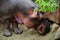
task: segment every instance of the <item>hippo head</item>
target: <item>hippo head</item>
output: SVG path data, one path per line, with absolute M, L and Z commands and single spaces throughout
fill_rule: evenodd
M 42 12 L 35 12 L 34 9 L 37 8 L 38 8 L 34 2 L 30 0 L 22 0 L 18 2 L 17 1 L 17 5 L 19 9 L 20 10 L 22 11 L 17 11 L 16 14 L 15 19 L 16 17 L 16 20 L 20 23 L 22 23 L 25 18 L 33 19 L 36 18 L 40 18 L 40 20 L 43 16 Z

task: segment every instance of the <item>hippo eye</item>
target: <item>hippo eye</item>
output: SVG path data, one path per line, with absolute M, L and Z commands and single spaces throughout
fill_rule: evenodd
M 32 9 L 33 9 L 33 10 L 37 7 L 33 6 L 29 8 Z
M 34 9 L 36 7 L 31 7 L 31 9 Z

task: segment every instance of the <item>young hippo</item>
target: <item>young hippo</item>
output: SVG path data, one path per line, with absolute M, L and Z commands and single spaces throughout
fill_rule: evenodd
M 34 12 L 31 10 L 29 12 L 28 10 L 29 13 L 29 17 L 27 14 L 27 16 L 22 13 L 23 12 L 18 12 L 16 16 L 18 17 L 15 19 L 21 23 L 22 21 L 23 23 L 27 28 L 34 28 L 39 34 L 43 35 L 47 33 L 50 29 L 49 25 L 50 27 L 50 24 L 47 19 L 43 18 L 43 12 Z M 30 14 L 33 12 L 34 14 Z M 19 21 L 20 19 L 21 21 Z M 34 17 L 34 15 L 35 15 L 35 16 Z M 18 19 L 17 20 L 17 18 L 18 18 Z
M 29 9 L 34 10 L 34 8 L 36 8 L 36 6 L 35 3 L 32 2 L 31 0 L 0 0 L 0 17 L 2 22 L 3 20 L 4 26 L 5 28 L 3 33 L 4 36 L 11 36 L 12 34 L 10 30 L 10 23 L 12 23 L 13 29 L 15 33 L 21 34 L 22 33 L 22 30 L 21 30 L 18 28 L 18 22 L 21 21 L 21 20 L 18 21 L 18 20 L 16 20 L 16 19 L 20 19 L 18 15 L 18 18 L 15 15 L 17 15 L 18 10 L 19 12 L 23 12 L 24 13 L 24 15 L 28 15 L 30 12 L 27 11 L 30 11 Z M 19 22 L 21 23 L 24 22 L 25 25 L 25 22 L 24 22 L 25 19 L 22 22 Z M 34 16 L 31 16 L 31 18 Z M 11 21 L 11 20 L 13 20 Z M 32 12 L 33 13 L 33 12 Z M 34 17 L 35 17 L 35 16 Z M 16 19 L 15 18 L 16 18 Z

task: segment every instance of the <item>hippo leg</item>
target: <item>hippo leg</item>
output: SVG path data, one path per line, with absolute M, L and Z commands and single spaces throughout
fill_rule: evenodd
M 10 31 L 10 22 L 7 18 L 7 20 L 5 20 L 4 25 L 5 29 L 4 30 L 3 35 L 7 37 L 11 36 L 12 34 Z
M 13 29 L 16 34 L 21 34 L 23 32 L 20 28 L 19 30 L 18 23 L 19 22 L 15 21 L 13 22 L 12 23 Z

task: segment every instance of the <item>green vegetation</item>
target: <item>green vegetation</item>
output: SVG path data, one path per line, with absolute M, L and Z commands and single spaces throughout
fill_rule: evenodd
M 38 4 L 38 9 L 36 10 L 41 11 L 48 12 L 46 11 L 50 12 L 54 12 L 56 8 L 57 6 L 58 8 L 58 3 L 55 2 L 55 0 L 35 0 L 35 3 Z

